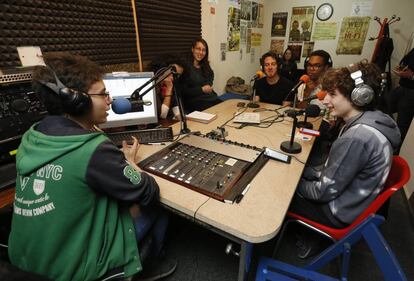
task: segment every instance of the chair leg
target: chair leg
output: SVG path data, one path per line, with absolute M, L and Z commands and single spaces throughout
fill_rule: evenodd
M 351 246 L 349 243 L 345 243 L 343 246 L 342 264 L 341 269 L 341 280 L 347 280 L 349 269 L 350 260 L 351 250 Z
M 375 225 L 368 225 L 363 231 L 363 235 L 376 260 L 377 263 L 386 281 L 406 281 L 407 279 L 399 264 L 399 263 L 391 249 L 379 230 Z

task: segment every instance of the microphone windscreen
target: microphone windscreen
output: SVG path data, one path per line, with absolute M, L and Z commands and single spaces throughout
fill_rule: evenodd
M 324 100 L 324 99 L 327 94 L 327 92 L 325 91 L 319 91 L 316 95 L 318 100 Z
M 119 99 L 114 99 L 111 106 L 114 113 L 118 114 L 122 114 L 130 112 L 132 107 L 131 103 L 128 99 L 124 98 L 117 98 Z
M 264 77 L 265 75 L 265 73 L 259 70 L 259 71 L 256 72 L 256 75 L 259 79 Z
M 311 117 L 318 117 L 320 113 L 320 107 L 318 105 L 312 104 L 308 106 L 305 110 L 305 112 L 306 116 Z
M 307 75 L 305 74 L 301 76 L 299 80 L 305 83 L 309 82 L 310 81 L 310 77 Z

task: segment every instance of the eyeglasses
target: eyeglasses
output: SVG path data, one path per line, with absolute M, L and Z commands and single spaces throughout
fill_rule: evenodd
M 319 64 L 309 64 L 309 63 L 305 66 L 308 68 L 318 69 L 324 66 L 325 65 Z
M 100 93 L 95 94 L 87 93 L 91 96 L 104 96 L 105 98 L 109 98 L 110 96 L 110 95 L 109 91 L 106 90 Z

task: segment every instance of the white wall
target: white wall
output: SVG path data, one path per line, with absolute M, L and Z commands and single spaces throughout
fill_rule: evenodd
M 246 54 L 244 48 L 243 53 L 243 60 L 239 61 L 239 52 L 227 52 L 227 59 L 223 62 L 220 61 L 220 43 L 226 42 L 227 20 L 228 0 L 217 0 L 218 4 L 214 4 L 208 3 L 208 0 L 202 0 L 202 34 L 209 44 L 210 50 L 210 61 L 216 76 L 214 86 L 215 90 L 219 93 L 222 93 L 226 80 L 232 76 L 239 76 L 248 81 L 255 73 L 259 67 L 259 56 L 270 48 L 272 12 L 288 12 L 288 26 L 290 22 L 292 7 L 307 6 L 315 6 L 316 9 L 320 4 L 327 2 L 331 3 L 334 8 L 333 16 L 328 20 L 338 22 L 337 38 L 338 36 L 342 18 L 350 15 L 352 3 L 352 0 L 333 0 L 329 1 L 323 0 L 263 0 L 264 6 L 264 28 L 260 29 L 254 29 L 253 32 L 262 32 L 262 46 L 256 49 L 256 59 L 254 63 L 250 63 L 250 54 Z M 394 50 L 392 58 L 392 65 L 396 66 L 403 55 L 409 38 L 414 29 L 414 0 L 372 0 L 373 4 L 372 13 L 371 17 L 377 16 L 382 19 L 386 17 L 390 18 L 394 14 L 401 17 L 401 21 L 390 26 L 390 34 L 394 41 Z M 332 56 L 334 63 L 334 67 L 344 66 L 367 57 L 370 60 L 376 41 L 368 41 L 368 37 L 376 37 L 380 27 L 378 23 L 372 20 L 367 34 L 367 39 L 364 45 L 363 51 L 361 56 L 353 55 L 335 55 L 337 40 L 326 40 L 316 41 L 314 49 L 323 49 L 329 52 Z M 210 7 L 215 7 L 215 15 L 210 15 Z M 287 44 L 288 30 L 285 38 L 285 48 Z M 273 37 L 276 39 L 281 39 L 284 37 Z M 315 15 L 314 23 L 318 21 Z M 303 67 L 302 61 L 298 66 Z

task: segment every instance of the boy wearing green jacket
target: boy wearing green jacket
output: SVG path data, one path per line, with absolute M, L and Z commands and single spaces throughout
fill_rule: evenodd
M 9 256 L 12 264 L 23 270 L 40 274 L 55 280 L 94 280 L 101 279 L 111 273 L 126 277 L 134 275 L 142 270 L 137 244 L 145 235 L 151 235 L 154 241 L 154 256 L 158 255 L 161 249 L 168 221 L 166 215 L 157 205 L 159 198 L 159 188 L 153 177 L 140 171 L 136 164 L 139 145 L 136 138 L 131 146 L 124 143 L 121 151 L 95 126 L 105 122 L 112 100 L 102 80 L 104 73 L 101 67 L 84 57 L 65 53 L 60 53 L 44 57 L 47 67 L 37 67 L 33 75 L 33 87 L 51 114 L 24 134 L 16 156 L 17 176 L 12 226 L 9 242 Z M 177 264 L 172 264 L 164 276 L 173 272 Z M 139 205 L 139 215 L 132 215 L 132 210 L 138 210 Z

